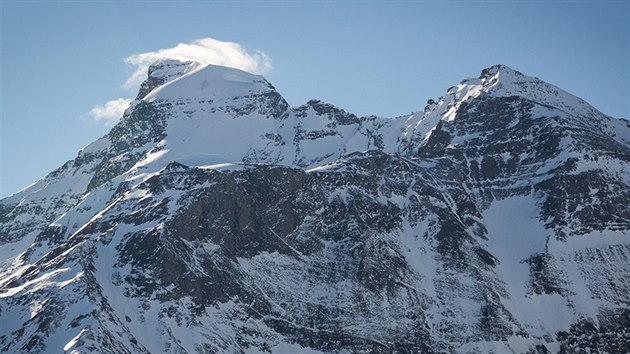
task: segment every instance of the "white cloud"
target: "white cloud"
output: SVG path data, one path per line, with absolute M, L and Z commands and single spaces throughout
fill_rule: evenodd
M 124 112 L 128 107 L 132 99 L 118 98 L 120 99 L 112 100 L 107 102 L 103 105 L 95 105 L 88 113 L 95 121 L 103 123 L 108 126 L 112 126 L 116 124 L 122 116 Z
M 231 67 L 257 74 L 262 74 L 267 72 L 272 68 L 269 56 L 259 50 L 247 51 L 239 43 L 221 41 L 211 38 L 205 38 L 196 40 L 191 43 L 180 43 L 173 47 L 150 52 L 135 54 L 130 56 L 125 59 L 125 63 L 135 66 L 135 70 L 129 79 L 125 82 L 124 87 L 130 89 L 136 89 L 146 77 L 149 65 L 157 60 L 166 58 L 185 61 L 190 60 L 198 62 L 202 64 L 211 64 Z

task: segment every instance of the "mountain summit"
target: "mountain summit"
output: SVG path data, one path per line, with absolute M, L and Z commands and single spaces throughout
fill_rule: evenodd
M 521 353 L 630 352 L 630 281 L 630 122 L 605 116 L 584 101 L 552 85 L 499 64 L 483 70 L 478 78 L 466 79 L 415 113 L 397 118 L 360 117 L 317 99 L 292 108 L 264 77 L 230 68 L 164 59 L 152 64 L 135 100 L 108 134 L 82 149 L 75 158 L 0 204 L 0 352 L 142 353 L 307 353 L 514 352 Z

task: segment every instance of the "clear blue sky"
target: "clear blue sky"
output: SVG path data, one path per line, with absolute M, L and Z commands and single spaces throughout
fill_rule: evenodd
M 605 113 L 617 117 L 629 117 L 629 31 L 630 1 L 601 1 L 369 1 L 311 2 L 307 1 L 217 2 L 38 2 L 1 2 L 1 151 L 0 198 L 12 194 L 74 157 L 80 148 L 106 133 L 109 128 L 93 121 L 87 115 L 93 106 L 113 99 L 136 96 L 121 86 L 133 70 L 122 60 L 132 54 L 157 50 L 207 37 L 239 43 L 248 50 L 259 49 L 271 57 L 273 68 L 266 76 L 292 106 L 297 106 L 314 97 L 332 103 L 359 115 L 397 116 L 421 109 L 429 98 L 436 98 L 464 78 L 478 75 L 482 68 L 500 62 L 530 75 L 539 77 L 583 98 Z

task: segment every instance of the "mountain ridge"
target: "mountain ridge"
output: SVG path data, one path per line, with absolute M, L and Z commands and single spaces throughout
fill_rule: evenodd
M 622 352 L 630 348 L 627 272 L 630 254 L 630 127 L 554 86 L 498 64 L 484 70 L 479 78 L 464 80 L 422 110 L 400 118 L 359 117 L 316 99 L 293 109 L 263 77 L 228 68 L 165 60 L 152 65 L 136 99 L 110 133 L 82 149 L 76 157 L 29 188 L 0 201 L 0 316 L 9 326 L 0 331 L 0 350 L 31 352 L 59 350 L 82 352 L 376 352 Z

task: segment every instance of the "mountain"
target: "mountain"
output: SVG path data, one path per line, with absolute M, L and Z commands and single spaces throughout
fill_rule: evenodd
M 552 85 L 499 64 L 486 69 L 477 78 L 464 80 L 418 112 L 397 118 L 359 117 L 317 99 L 293 109 L 265 78 L 230 68 L 164 59 L 152 64 L 136 98 L 110 133 L 83 148 L 76 157 L 28 188 L 0 201 L 0 350 L 5 352 L 134 353 L 317 353 L 516 352 L 545 353 L 630 352 L 630 121 L 608 117 L 580 99 Z

